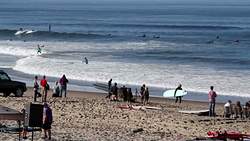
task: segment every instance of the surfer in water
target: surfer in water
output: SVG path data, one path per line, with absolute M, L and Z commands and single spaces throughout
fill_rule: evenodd
M 49 24 L 49 32 L 51 32 L 51 24 Z
M 176 96 L 177 89 L 178 90 L 182 90 L 182 85 L 180 83 L 179 86 L 175 89 L 174 96 L 175 97 L 176 97 L 175 103 L 177 103 L 178 101 L 179 98 L 179 103 L 181 103 L 182 99 L 182 96 Z
M 237 43 L 241 42 L 238 40 L 233 41 L 236 43 Z
M 84 56 L 85 64 L 88 64 L 88 60 L 86 56 L 85 58 Z
M 37 46 L 37 54 L 41 54 L 42 52 L 42 50 L 39 44 Z

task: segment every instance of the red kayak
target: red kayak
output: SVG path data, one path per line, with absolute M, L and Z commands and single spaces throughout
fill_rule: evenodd
M 215 139 L 226 140 L 228 139 L 237 140 L 250 139 L 250 134 L 243 134 L 239 132 L 235 131 L 223 131 L 225 132 L 217 131 L 209 131 L 207 134 L 209 138 Z

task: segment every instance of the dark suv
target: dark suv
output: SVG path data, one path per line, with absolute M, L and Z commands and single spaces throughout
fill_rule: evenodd
M 12 93 L 14 93 L 15 96 L 19 97 L 23 96 L 23 93 L 27 90 L 26 85 L 25 83 L 16 81 L 12 81 L 8 75 L 4 71 L 0 70 L 0 93 L 3 93 L 4 98 L 5 97 L 9 96 Z

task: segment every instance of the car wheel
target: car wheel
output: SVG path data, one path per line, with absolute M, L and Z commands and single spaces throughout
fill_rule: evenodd
M 23 96 L 23 92 L 21 88 L 17 88 L 16 93 L 15 91 L 15 96 L 18 97 L 22 97 Z
M 4 97 L 8 97 L 10 94 L 10 92 L 4 92 L 3 95 Z

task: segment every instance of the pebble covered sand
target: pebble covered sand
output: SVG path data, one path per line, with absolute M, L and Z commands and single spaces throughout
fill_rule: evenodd
M 223 110 L 222 104 L 218 104 L 216 107 L 216 111 L 219 116 L 215 118 L 211 118 L 206 116 L 201 116 L 178 113 L 179 110 L 184 110 L 207 109 L 208 103 L 185 101 L 180 105 L 174 103 L 172 100 L 156 98 L 151 98 L 148 106 L 153 106 L 161 108 L 161 110 L 155 110 L 149 109 L 139 110 L 121 109 L 116 106 L 128 104 L 125 102 L 112 102 L 105 98 L 105 95 L 94 93 L 80 92 L 70 91 L 67 98 L 55 98 L 49 97 L 49 103 L 53 111 L 52 140 L 89 140 L 98 141 L 115 140 L 119 141 L 136 140 L 140 141 L 155 140 L 169 141 L 174 140 L 182 141 L 183 140 L 193 139 L 197 137 L 202 137 L 206 136 L 207 132 L 211 130 L 223 130 L 233 131 L 250 132 L 250 120 L 243 119 L 231 120 L 222 118 Z M 5 97 L 0 97 L 0 105 L 1 105 L 21 111 L 27 103 L 32 101 L 32 91 L 30 88 L 26 93 L 24 97 L 19 98 L 13 97 L 3 98 Z M 1 133 L 0 140 L 18 140 L 18 134 Z M 0 121 L 1 125 L 10 126 L 17 126 L 16 121 Z M 43 132 L 35 132 L 34 140 L 42 140 Z M 27 140 L 31 140 L 31 134 L 29 134 Z M 140 105 L 140 103 L 131 103 L 134 105 Z

